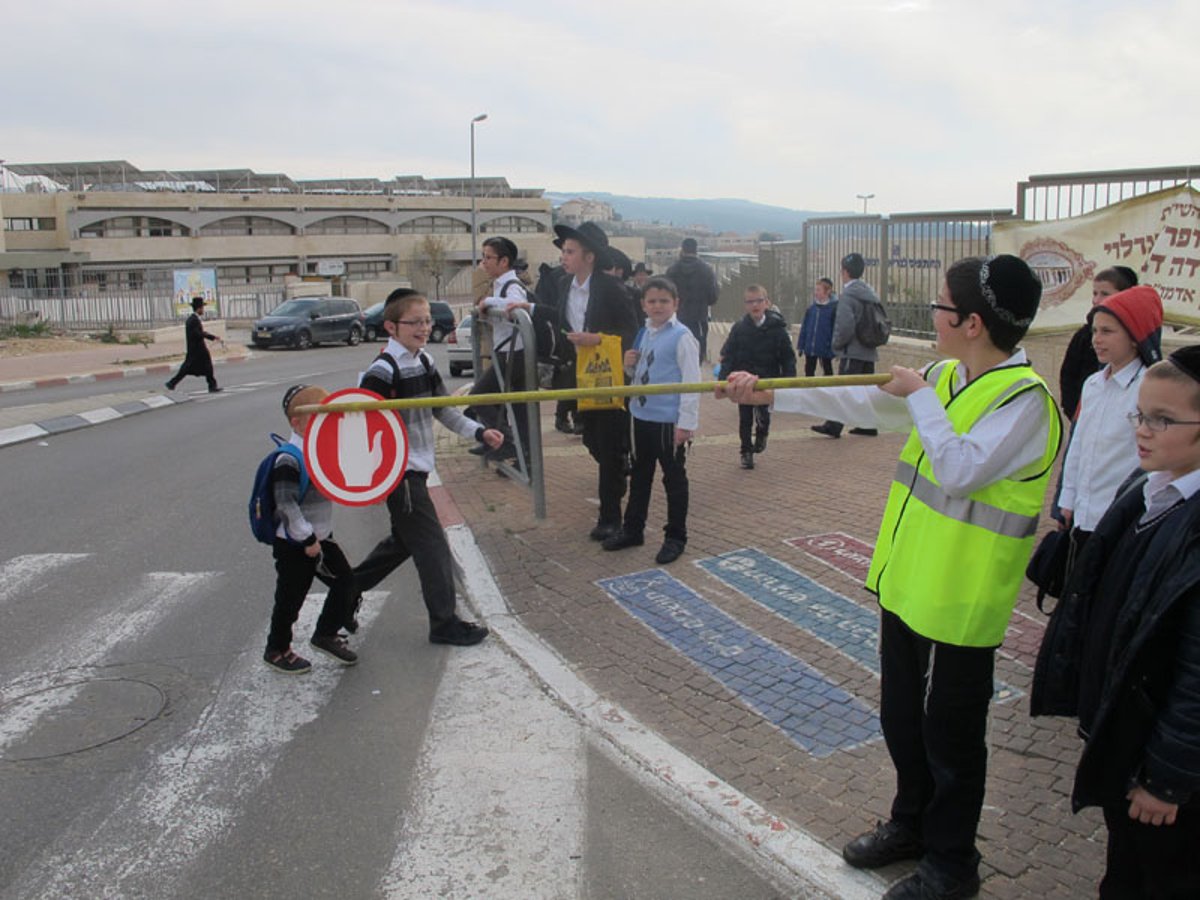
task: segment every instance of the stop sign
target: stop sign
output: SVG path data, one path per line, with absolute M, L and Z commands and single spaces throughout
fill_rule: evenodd
M 304 447 L 305 460 L 311 481 L 328 498 L 340 504 L 356 506 L 375 503 L 385 498 L 401 480 L 407 466 L 408 442 L 405 427 L 399 414 L 391 410 L 319 413 L 312 417 L 305 434 Z M 380 394 L 352 387 L 330 394 L 322 403 L 383 400 Z

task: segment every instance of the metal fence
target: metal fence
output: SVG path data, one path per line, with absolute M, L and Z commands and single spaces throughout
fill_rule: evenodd
M 863 279 L 874 287 L 887 308 L 895 333 L 926 338 L 933 335 L 929 304 L 935 301 L 947 265 L 964 257 L 991 253 L 991 230 L 995 222 L 1013 218 L 1011 210 L 974 210 L 970 211 L 938 212 L 811 219 L 804 223 L 800 283 L 809 292 L 818 278 L 829 277 L 838 290 L 841 261 L 850 251 L 862 254 L 867 264 Z
M 159 291 L 97 291 L 93 288 L 82 287 L 77 289 L 29 288 L 0 290 L 0 322 L 17 322 L 44 321 L 55 327 L 71 330 L 92 330 L 109 328 L 153 328 L 179 324 L 179 319 L 172 294 Z M 252 321 L 263 316 L 285 299 L 285 287 L 281 284 L 263 283 L 228 288 L 219 292 L 218 315 L 225 319 Z
M 1033 175 L 1017 184 L 1016 217 L 1033 221 L 1049 221 L 1082 215 L 1132 198 L 1163 189 L 1186 184 L 1200 189 L 1200 164 L 1155 168 Z

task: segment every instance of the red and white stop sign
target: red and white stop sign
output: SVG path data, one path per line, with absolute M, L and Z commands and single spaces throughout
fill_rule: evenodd
M 356 506 L 375 503 L 386 497 L 398 484 L 405 472 L 409 448 L 406 430 L 399 414 L 391 410 L 320 413 L 313 416 L 305 434 L 304 453 L 310 479 L 325 496 L 340 504 Z M 376 401 L 384 399 L 376 393 L 352 387 L 330 394 L 322 403 Z

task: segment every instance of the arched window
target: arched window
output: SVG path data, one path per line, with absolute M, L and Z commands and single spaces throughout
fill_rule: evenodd
M 133 216 L 122 216 L 102 220 L 80 229 L 80 237 L 85 238 L 169 237 L 180 237 L 188 235 L 188 228 L 170 220 L 155 217 Z
M 304 228 L 307 235 L 367 234 L 388 234 L 387 226 L 375 220 L 359 216 L 335 216 L 319 220 Z
M 279 220 L 258 216 L 231 216 L 211 223 L 201 228 L 198 233 L 201 237 L 229 236 L 294 235 L 294 228 L 285 222 Z
M 468 224 L 448 217 L 440 216 L 427 216 L 415 219 L 400 225 L 398 231 L 404 234 L 468 233 L 470 229 Z
M 531 218 L 520 216 L 509 216 L 490 220 L 481 226 L 480 231 L 484 233 L 498 233 L 502 234 L 515 233 L 539 233 L 548 230 L 545 225 Z

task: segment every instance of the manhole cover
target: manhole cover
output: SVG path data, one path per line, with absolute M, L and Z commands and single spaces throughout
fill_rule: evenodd
M 85 751 L 126 737 L 155 719 L 166 708 L 167 698 L 163 691 L 151 682 L 128 678 L 110 678 L 72 681 L 34 690 L 14 698 L 0 707 L 0 759 L 15 762 L 47 759 Z

